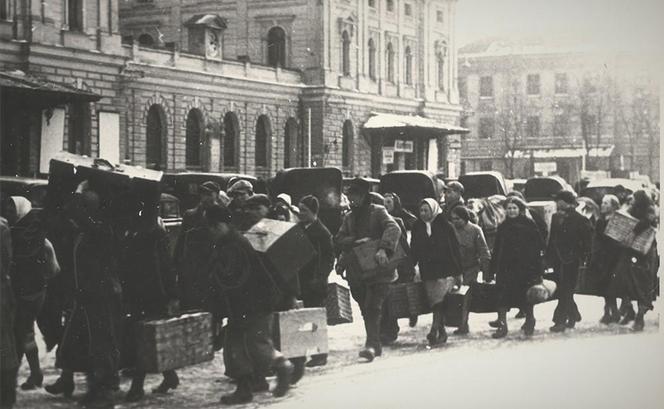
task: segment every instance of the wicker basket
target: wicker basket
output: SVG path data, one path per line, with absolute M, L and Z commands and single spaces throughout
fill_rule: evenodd
M 650 227 L 637 236 L 633 231 L 639 220 L 623 211 L 617 211 L 611 218 L 605 230 L 605 235 L 622 244 L 627 247 L 631 248 L 642 254 L 647 254 L 650 250 L 656 235 L 656 230 Z
M 407 318 L 429 313 L 431 312 L 423 282 L 392 284 L 387 302 L 388 302 L 390 316 L 397 318 Z
M 329 283 L 327 286 L 327 298 L 326 302 L 327 318 L 327 323 L 331 326 L 341 324 L 352 323 L 353 321 L 350 293 L 349 289 L 337 283 Z
M 168 370 L 176 369 L 209 361 L 214 358 L 212 331 L 212 315 L 208 313 L 186 314 L 175 318 L 147 321 L 139 323 L 137 336 L 138 344 L 138 367 L 150 373 L 158 373 Z

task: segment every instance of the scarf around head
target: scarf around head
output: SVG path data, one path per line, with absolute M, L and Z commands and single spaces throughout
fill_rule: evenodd
M 24 217 L 32 210 L 32 205 L 30 201 L 24 197 L 20 196 L 11 196 L 11 200 L 13 201 L 16 211 L 16 222 L 20 221 Z
M 430 207 L 433 216 L 430 222 L 425 222 L 426 230 L 428 236 L 430 237 L 432 234 L 432 223 L 438 215 L 442 213 L 442 211 L 438 203 L 434 198 L 430 198 L 423 199 L 421 204 L 426 203 Z

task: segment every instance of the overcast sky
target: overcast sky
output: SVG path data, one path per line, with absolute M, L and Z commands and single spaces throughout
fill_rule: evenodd
M 457 0 L 457 24 L 458 46 L 491 36 L 564 37 L 604 44 L 622 49 L 634 47 L 651 51 L 657 50 L 664 51 L 664 0 Z

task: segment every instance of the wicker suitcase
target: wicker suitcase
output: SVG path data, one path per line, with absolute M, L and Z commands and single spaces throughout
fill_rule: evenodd
M 459 327 L 464 324 L 467 320 L 469 309 L 470 298 L 468 293 L 469 291 L 469 286 L 462 285 L 458 290 L 449 293 L 445 296 L 444 303 L 444 312 L 445 326 L 455 327 Z
M 390 292 L 387 299 L 390 316 L 397 318 L 407 318 L 429 313 L 431 312 L 423 282 L 414 282 L 412 283 L 394 284 L 390 286 Z
M 210 313 L 201 312 L 201 313 L 186 314 L 179 317 L 141 322 L 138 327 L 137 334 L 138 349 L 137 354 L 139 367 L 149 373 L 157 373 L 172 369 L 176 369 L 209 361 L 214 358 L 212 331 L 212 317 Z
M 353 321 L 350 293 L 349 289 L 337 283 L 329 283 L 327 287 L 326 312 L 327 310 L 327 324 L 331 326 L 341 324 L 352 323 Z
M 610 220 L 605 230 L 605 235 L 622 244 L 637 251 L 642 254 L 647 254 L 650 250 L 656 235 L 656 230 L 650 227 L 638 235 L 634 235 L 634 227 L 639 223 L 637 219 L 625 212 L 621 211 L 616 211 Z
M 379 249 L 379 240 L 371 240 L 353 248 L 354 261 L 361 274 L 361 279 L 370 279 L 376 276 L 379 271 L 387 271 L 396 269 L 399 264 L 408 257 L 403 247 L 399 244 L 396 250 L 391 256 L 388 263 L 383 266 L 379 266 L 375 259 L 375 255 Z
M 304 308 L 302 309 L 285 311 L 274 313 L 274 331 L 273 336 L 275 347 L 283 353 L 286 358 L 292 358 L 328 353 L 327 318 L 325 308 Z

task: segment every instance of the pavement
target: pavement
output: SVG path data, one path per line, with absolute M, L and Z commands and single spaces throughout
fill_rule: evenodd
M 408 328 L 408 319 L 399 321 L 401 328 L 399 339 L 372 363 L 364 363 L 356 357 L 364 338 L 364 330 L 359 310 L 354 306 L 354 323 L 329 327 L 330 356 L 328 366 L 308 370 L 304 379 L 283 398 L 276 399 L 267 393 L 255 395 L 255 401 L 241 408 L 275 407 L 358 408 L 460 407 L 467 408 L 625 408 L 652 409 L 664 407 L 664 339 L 659 333 L 659 302 L 646 316 L 646 330 L 635 334 L 629 326 L 599 324 L 603 302 L 599 297 L 576 296 L 584 320 L 574 329 L 559 335 L 548 332 L 555 301 L 536 306 L 535 315 L 538 320 L 535 335 L 527 339 L 519 330 L 523 320 L 509 319 L 510 334 L 504 339 L 493 340 L 488 323 L 496 314 L 470 314 L 470 335 L 450 337 L 446 345 L 431 349 L 426 344 L 425 337 L 431 322 L 431 315 L 421 316 L 416 328 Z M 150 375 L 146 381 L 146 398 L 141 403 L 127 404 L 121 402 L 122 394 L 118 394 L 118 408 L 218 408 L 220 394 L 232 392 L 234 386 L 224 377 L 222 354 L 218 353 L 212 362 L 179 370 L 181 386 L 166 396 L 154 396 L 148 392 L 160 382 L 160 376 Z M 63 408 L 76 407 L 73 401 L 48 395 L 43 389 L 29 392 L 19 391 L 17 408 Z M 58 371 L 53 368 L 54 356 L 53 352 L 41 356 L 47 385 L 56 379 Z M 84 377 L 77 374 L 75 398 L 84 393 Z M 19 374 L 19 384 L 28 376 L 25 362 Z M 121 388 L 127 391 L 130 381 L 123 378 Z M 515 309 L 508 316 L 514 317 Z

